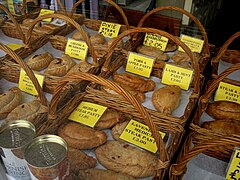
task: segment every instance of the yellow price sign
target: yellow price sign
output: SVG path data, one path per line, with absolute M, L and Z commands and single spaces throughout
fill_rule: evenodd
M 8 6 L 9 11 L 13 14 L 17 14 L 15 12 L 14 3 L 13 5 L 13 0 L 7 0 Z
M 145 36 L 143 44 L 146 46 L 149 46 L 158 48 L 163 51 L 165 51 L 166 47 L 167 47 L 168 39 L 165 37 L 158 34 L 146 33 Z
M 148 126 L 145 125 L 137 121 L 133 120 L 131 120 L 127 125 L 120 136 L 120 139 L 122 139 L 126 141 L 142 148 L 151 152 L 156 153 L 157 151 L 157 146 L 155 140 L 152 135 L 151 131 Z M 162 138 L 166 137 L 165 136 L 165 133 L 161 132 L 159 132 Z
M 96 104 L 88 102 L 81 102 L 79 106 L 72 112 L 68 119 L 72 120 L 76 122 L 78 122 L 91 127 L 94 127 L 97 122 L 103 114 L 107 108 L 108 107 L 106 107 Z
M 106 37 L 108 37 L 112 38 L 117 37 L 120 30 L 121 25 L 119 24 L 112 23 L 106 22 L 103 21 L 101 24 L 101 25 L 99 29 L 99 33 Z
M 66 48 L 65 50 L 65 54 L 67 54 L 71 57 L 81 60 L 85 60 L 86 56 L 87 56 L 88 48 L 87 44 L 83 41 L 79 41 L 69 38 L 67 42 Z
M 163 71 L 162 83 L 164 84 L 173 85 L 178 85 L 181 89 L 186 90 L 188 90 L 192 79 L 193 71 L 194 70 L 191 70 L 183 68 L 169 64 L 166 64 Z
M 53 14 L 56 12 L 53 10 L 45 9 L 41 9 L 40 14 L 39 12 L 39 16 L 41 16 L 47 14 Z M 42 21 L 49 22 L 51 22 L 52 18 L 45 18 L 47 19 L 43 19 Z
M 230 163 L 226 176 L 226 180 L 239 180 L 240 178 L 240 149 L 238 148 L 236 149 L 235 150 L 231 159 Z
M 139 75 L 145 77 L 149 78 L 151 74 L 153 66 L 155 59 L 147 56 L 136 53 L 130 52 L 128 58 L 128 59 L 126 67 L 126 71 Z
M 19 85 L 19 89 L 24 92 L 34 95 L 38 95 L 38 93 L 34 86 L 34 85 L 23 69 L 20 70 Z M 38 81 L 41 87 L 43 86 L 44 78 L 44 76 L 34 73 L 34 74 Z
M 8 47 L 13 50 L 13 51 L 18 49 L 24 46 L 21 44 L 16 44 L 10 43 L 6 45 L 8 46 Z
M 233 85 L 228 83 L 222 82 L 220 82 L 217 90 L 215 95 L 215 99 L 213 100 L 218 101 L 224 100 L 222 101 L 229 101 L 234 102 L 240 104 L 240 87 L 238 86 Z
M 180 39 L 181 39 L 182 42 L 187 45 L 192 52 L 194 52 L 201 53 L 204 43 L 204 41 L 200 39 L 195 38 L 190 36 L 184 35 L 182 34 Z M 184 52 L 184 50 L 179 46 L 178 50 L 182 52 Z

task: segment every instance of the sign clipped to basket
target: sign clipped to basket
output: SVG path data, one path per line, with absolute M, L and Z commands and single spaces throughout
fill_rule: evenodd
M 146 33 L 145 36 L 143 43 L 145 46 L 149 46 L 158 48 L 163 51 L 165 51 L 166 47 L 167 47 L 168 39 L 165 37 L 158 34 Z
M 13 50 L 13 51 L 18 49 L 24 46 L 21 44 L 16 44 L 10 43 L 6 45 L 8 46 L 8 47 Z
M 87 56 L 88 48 L 87 44 L 83 41 L 79 41 L 69 38 L 67 42 L 67 44 L 65 50 L 65 54 L 69 55 L 71 57 L 81 60 L 85 60 L 86 56 Z
M 19 89 L 24 92 L 28 93 L 32 95 L 38 95 L 38 93 L 34 86 L 34 85 L 26 73 L 23 69 L 20 70 L 19 85 Z M 44 78 L 45 77 L 36 73 L 34 73 L 34 74 L 38 81 L 41 87 L 43 86 Z
M 107 108 L 108 107 L 106 107 L 96 104 L 88 102 L 83 102 L 85 101 L 81 102 L 79 106 L 73 111 L 69 117 L 69 119 L 83 124 L 92 127 L 94 127 L 97 122 L 103 114 Z
M 187 45 L 192 52 L 201 53 L 204 43 L 204 41 L 200 39 L 199 39 L 189 36 L 183 34 L 182 33 L 180 38 L 183 43 Z M 178 50 L 182 52 L 184 52 L 184 50 L 179 46 Z
M 227 180 L 239 180 L 240 178 L 240 149 L 238 148 L 236 148 L 231 158 L 230 164 L 229 164 L 227 172 L 226 177 Z
M 194 70 L 191 70 L 183 68 L 169 64 L 166 64 L 163 71 L 162 81 L 160 81 L 164 84 L 173 85 L 178 85 L 181 89 L 186 90 L 188 90 L 192 79 L 193 71 Z
M 121 26 L 122 25 L 118 24 L 106 22 L 103 21 L 101 24 L 101 25 L 98 32 L 103 35 L 103 36 L 112 38 L 117 37 Z
M 145 77 L 149 78 L 152 71 L 153 66 L 155 59 L 156 58 L 149 57 L 141 54 L 130 52 L 128 56 L 128 59 L 126 67 L 126 71 Z
M 222 101 L 229 101 L 234 102 L 240 104 L 240 87 L 238 86 L 233 85 L 228 83 L 222 82 L 220 82 L 217 90 L 215 95 L 215 99 L 213 100 L 218 101 L 224 100 Z
M 155 140 L 152 136 L 151 130 L 150 130 L 148 126 L 141 123 L 137 121 L 133 120 L 131 120 L 127 125 L 120 136 L 120 139 L 122 139 L 130 143 L 140 147 L 151 152 L 156 153 L 157 151 L 157 146 Z M 166 137 L 165 136 L 165 133 L 159 132 L 162 138 Z
M 39 16 L 41 16 L 47 14 L 53 14 L 56 12 L 53 10 L 45 9 L 41 9 L 40 14 L 39 12 Z M 43 19 L 42 21 L 49 22 L 51 22 L 52 18 L 45 18 L 47 19 Z

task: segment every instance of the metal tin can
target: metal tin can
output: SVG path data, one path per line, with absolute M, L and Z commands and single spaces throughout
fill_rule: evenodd
M 69 171 L 69 165 L 67 157 L 67 144 L 61 137 L 54 135 L 43 135 L 36 138 L 29 144 L 25 150 L 25 158 L 28 164 L 28 165 L 30 172 L 31 178 L 34 180 L 38 179 L 39 180 L 66 180 L 70 178 Z
M 0 145 L 1 149 L 0 153 L 6 170 L 7 174 L 15 179 L 28 180 L 30 179 L 30 174 L 27 165 L 26 161 L 24 159 L 24 152 L 27 145 L 33 140 L 36 135 L 35 128 L 33 124 L 28 121 L 24 120 L 14 120 L 3 124 L 0 128 Z

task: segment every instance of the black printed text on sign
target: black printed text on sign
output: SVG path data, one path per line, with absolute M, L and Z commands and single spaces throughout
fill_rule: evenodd
M 240 180 L 240 149 L 236 149 L 234 152 L 233 156 L 232 156 L 228 171 L 227 170 L 226 179 L 229 180 Z
M 149 46 L 158 48 L 163 51 L 165 51 L 166 47 L 167 47 L 168 39 L 165 37 L 157 34 L 147 33 L 146 33 L 143 44 L 146 46 Z
M 200 39 L 199 39 L 189 36 L 182 34 L 180 38 L 183 43 L 187 45 L 192 52 L 201 53 L 204 43 L 204 41 Z M 184 50 L 179 46 L 178 50 L 184 52 Z
M 79 41 L 69 38 L 66 46 L 65 53 L 66 54 L 70 56 L 71 57 L 81 60 L 85 60 L 86 56 L 87 56 L 88 48 L 87 44 L 83 41 Z
M 106 22 L 102 22 L 99 30 L 99 33 L 106 37 L 110 37 L 111 38 L 117 37 L 121 26 L 120 24 L 110 23 Z

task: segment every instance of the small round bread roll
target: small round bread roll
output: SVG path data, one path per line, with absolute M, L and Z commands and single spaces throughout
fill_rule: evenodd
M 82 33 L 81 33 L 78 31 L 72 35 L 72 38 L 76 40 L 84 40 L 83 35 L 82 37 Z M 89 38 L 89 34 L 86 32 L 88 36 Z
M 108 47 L 110 47 L 111 46 L 113 42 L 116 38 L 113 38 L 108 41 L 107 42 Z M 123 46 L 123 42 L 121 39 L 117 44 L 117 46 L 115 47 L 121 48 Z
M 104 44 L 105 42 L 105 37 L 101 34 L 98 33 L 93 35 L 90 37 L 90 40 L 93 45 L 96 44 Z

